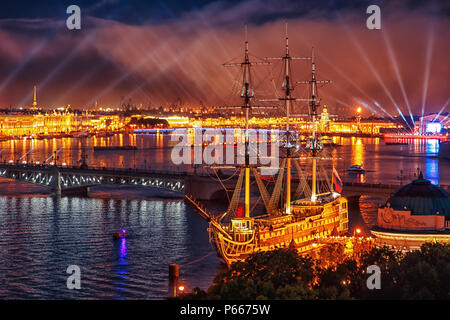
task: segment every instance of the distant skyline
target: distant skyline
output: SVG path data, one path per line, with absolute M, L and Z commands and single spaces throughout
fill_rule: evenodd
M 19 1 L 0 3 L 0 107 L 33 105 L 33 86 L 37 85 L 37 100 L 40 105 L 58 107 L 70 104 L 75 108 L 94 105 L 96 101 L 103 106 L 118 106 L 121 100 L 131 99 L 133 104 L 164 105 L 178 101 L 190 105 L 216 105 L 237 104 L 236 69 L 224 68 L 222 64 L 229 61 L 239 61 L 243 54 L 244 24 L 248 24 L 251 58 L 282 55 L 284 51 L 284 22 L 288 20 L 291 54 L 297 56 L 309 56 L 313 45 L 316 51 L 319 78 L 332 80 L 332 84 L 318 90 L 324 105 L 352 107 L 359 104 L 366 108 L 364 113 L 387 117 L 401 112 L 406 118 L 413 114 L 448 111 L 450 68 L 448 53 L 450 49 L 450 4 L 446 1 L 312 1 L 284 0 L 280 1 L 258 0 L 241 1 L 233 0 L 149 1 L 123 0 L 83 1 Z M 258 67 L 254 69 L 255 92 L 258 97 L 265 98 L 277 96 L 272 82 L 267 80 L 273 78 L 278 90 L 281 85 L 281 63 L 276 63 L 270 67 Z M 72 32 L 66 28 L 66 7 L 72 4 L 80 5 L 82 15 L 82 30 Z M 381 30 L 367 30 L 366 25 L 366 7 L 375 3 L 381 7 Z M 296 81 L 308 79 L 310 67 L 306 61 L 294 61 L 292 71 Z M 296 97 L 305 97 L 309 94 L 306 86 L 298 85 L 293 92 Z M 297 111 L 302 112 L 307 108 L 300 103 Z

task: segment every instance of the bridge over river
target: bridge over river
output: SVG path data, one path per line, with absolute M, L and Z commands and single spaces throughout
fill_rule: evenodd
M 236 182 L 232 178 L 220 183 L 217 178 L 204 172 L 191 172 L 180 167 L 168 168 L 164 170 L 145 170 L 87 167 L 87 168 L 56 166 L 0 163 L 0 177 L 12 179 L 43 186 L 49 188 L 55 195 L 87 195 L 89 187 L 108 184 L 123 185 L 130 185 L 157 188 L 190 195 L 197 200 L 212 200 L 224 198 L 224 188 L 232 191 Z M 362 195 L 371 195 L 386 200 L 400 185 L 347 182 L 344 182 L 343 195 L 348 198 L 358 198 Z M 450 193 L 450 186 L 441 185 L 446 190 Z
M 170 170 L 153 170 L 147 171 L 128 169 L 105 168 L 87 167 L 89 168 L 40 165 L 0 164 L 0 177 L 12 179 L 46 187 L 50 189 L 54 194 L 65 195 L 75 194 L 80 195 L 87 193 L 89 187 L 99 185 L 111 184 L 122 185 L 131 185 L 149 187 L 163 189 L 176 192 L 184 193 L 185 181 L 188 173 L 184 171 Z

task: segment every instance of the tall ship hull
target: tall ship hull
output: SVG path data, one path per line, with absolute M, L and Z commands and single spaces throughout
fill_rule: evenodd
M 244 217 L 231 219 L 229 224 L 220 223 L 218 218 L 210 217 L 199 204 L 192 199 L 187 197 L 209 222 L 208 232 L 210 241 L 213 245 L 222 261 L 229 266 L 235 262 L 245 260 L 249 255 L 259 252 L 264 252 L 274 250 L 278 248 L 294 248 L 301 254 L 315 250 L 326 243 L 323 239 L 346 234 L 348 230 L 348 202 L 346 198 L 340 196 L 330 201 L 333 196 L 330 194 L 322 199 L 323 203 L 319 201 L 313 202 L 304 200 L 293 202 L 291 209 L 293 214 L 276 216 L 264 215 L 248 218 Z
M 300 253 L 306 253 L 311 250 L 315 250 L 323 244 L 319 239 L 344 234 L 348 231 L 348 220 L 347 201 L 344 197 L 340 197 L 335 200 L 323 205 L 312 204 L 296 205 L 292 207 L 293 211 L 291 215 L 272 218 L 265 216 L 254 218 L 243 218 L 233 219 L 228 227 L 219 229 L 212 224 L 208 228 L 210 239 L 222 260 L 229 266 L 234 262 L 245 260 L 252 253 L 270 251 L 279 248 L 295 248 Z

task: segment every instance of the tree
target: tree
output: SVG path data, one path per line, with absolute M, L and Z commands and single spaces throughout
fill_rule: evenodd
M 314 277 L 314 261 L 309 257 L 303 257 L 297 254 L 296 249 L 283 249 L 285 248 L 267 252 L 262 252 L 252 255 L 244 262 L 236 262 L 225 272 L 218 275 L 213 284 L 206 292 L 206 298 L 203 291 L 198 291 L 183 297 L 189 299 L 243 299 L 247 300 L 266 299 L 313 299 L 317 296 L 312 288 L 312 284 Z
M 420 250 L 413 251 L 406 254 L 400 263 L 400 268 L 402 272 L 399 281 L 399 287 L 401 298 L 406 299 L 449 299 L 450 285 L 450 244 L 426 243 L 422 245 Z
M 360 255 L 347 256 L 339 247 L 333 245 L 315 252 L 320 257 L 315 260 L 308 256 L 300 256 L 295 249 L 278 249 L 273 251 L 257 253 L 249 256 L 245 261 L 233 263 L 228 270 L 218 275 L 212 285 L 206 292 L 196 287 L 191 294 L 183 294 L 180 299 L 243 299 L 247 300 L 274 299 L 292 300 L 297 299 L 449 299 L 450 285 L 450 244 L 427 243 L 421 246 L 420 250 L 404 253 L 384 247 L 363 251 Z M 377 265 L 381 271 L 381 289 L 370 290 L 367 286 L 367 268 L 372 265 Z

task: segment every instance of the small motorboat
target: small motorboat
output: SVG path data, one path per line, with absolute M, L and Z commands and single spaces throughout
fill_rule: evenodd
M 362 168 L 362 165 L 354 165 L 350 166 L 347 170 L 348 172 L 353 173 L 365 173 L 365 169 Z
M 122 231 L 113 234 L 113 239 L 115 240 L 126 239 L 128 237 L 127 233 L 125 229 L 120 230 Z
M 406 142 L 387 142 L 384 144 L 389 145 L 408 145 L 408 143 Z

